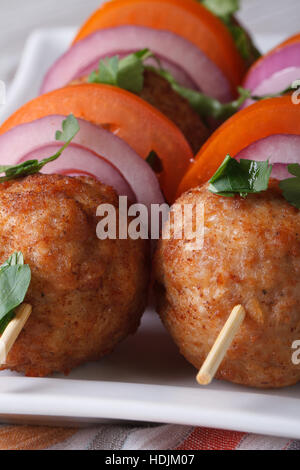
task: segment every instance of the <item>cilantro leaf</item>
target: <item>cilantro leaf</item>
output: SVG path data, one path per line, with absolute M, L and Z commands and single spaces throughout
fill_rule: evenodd
M 24 263 L 24 257 L 22 253 L 23 252 L 15 252 L 0 266 L 0 271 L 7 266 L 19 265 L 23 265 Z
M 148 69 L 157 73 L 169 82 L 173 90 L 188 101 L 190 105 L 204 120 L 210 117 L 220 121 L 224 121 L 239 111 L 240 107 L 244 104 L 247 99 L 251 99 L 257 101 L 282 96 L 292 91 L 295 91 L 295 87 L 289 87 L 276 94 L 260 96 L 252 96 L 250 90 L 239 87 L 237 88 L 239 95 L 237 99 L 227 103 L 222 103 L 216 99 L 195 90 L 186 88 L 179 84 L 169 71 L 161 68 L 159 69 L 151 66 L 147 66 Z
M 203 5 L 215 15 L 223 18 L 232 15 L 238 11 L 240 7 L 240 0 L 200 0 Z
M 222 164 L 209 182 L 210 183 L 209 190 L 216 195 L 228 197 L 234 197 L 235 193 L 245 198 L 250 193 L 258 193 L 267 190 L 271 174 L 272 168 L 268 161 L 258 162 L 250 160 L 242 160 L 239 162 L 227 155 Z
M 118 81 L 119 87 L 135 93 L 139 93 L 142 91 L 144 84 L 144 69 L 145 71 L 144 63 L 147 59 L 153 56 L 149 49 L 145 49 L 132 54 L 131 54 L 124 58 L 120 61 L 119 68 Z
M 249 66 L 254 62 L 261 57 L 261 53 L 259 51 L 253 43 L 248 34 L 240 25 L 236 24 L 231 20 L 224 21 L 224 22 L 229 30 L 234 40 L 236 46 L 242 58 L 246 61 Z
M 55 137 L 57 141 L 61 141 L 67 143 L 65 144 L 69 144 L 80 130 L 79 125 L 77 120 L 73 114 L 70 114 L 62 123 L 62 131 L 58 130 L 56 133 Z
M 157 69 L 148 65 L 147 68 L 157 73 L 168 81 L 174 91 L 187 100 L 192 108 L 204 119 L 211 117 L 217 120 L 225 120 L 235 114 L 247 99 L 251 98 L 251 93 L 249 90 L 238 87 L 239 97 L 231 102 L 226 103 L 222 103 L 216 99 L 195 90 L 186 88 L 180 85 L 171 74 L 169 71 L 162 69 Z
M 298 177 L 300 177 L 300 165 L 298 164 L 292 164 L 288 165 L 288 170 L 291 175 Z
M 243 27 L 237 23 L 233 15 L 240 9 L 240 0 L 197 0 L 206 8 L 223 22 L 228 29 L 232 36 L 238 50 L 243 59 L 250 65 L 262 55 L 260 53 Z
M 114 56 L 111 58 L 100 59 L 98 71 L 93 71 L 90 75 L 88 81 L 91 83 L 100 83 L 117 86 L 117 78 L 119 66 L 119 61 L 118 56 Z
M 44 159 L 40 161 L 36 160 L 28 160 L 17 165 L 5 166 L 0 166 L 0 173 L 5 173 L 5 176 L 0 177 L 0 183 L 3 182 L 37 173 L 48 163 L 53 161 L 59 158 L 63 152 L 69 145 L 79 130 L 79 125 L 77 119 L 71 114 L 63 121 L 62 126 L 62 131 L 56 131 L 56 140 L 61 141 L 66 143 L 61 147 L 59 151 L 52 156 Z
M 279 183 L 279 185 L 283 193 L 284 198 L 292 205 L 299 209 L 300 209 L 300 164 L 289 164 L 288 169 L 289 173 L 295 177 L 284 180 Z
M 93 71 L 88 78 L 88 83 L 99 83 L 112 85 L 138 94 L 142 91 L 144 83 L 144 71 L 145 69 L 144 62 L 148 59 L 153 56 L 152 52 L 148 49 L 142 49 L 121 59 L 117 56 L 100 60 L 98 71 Z
M 0 334 L 2 334 L 8 324 L 14 317 L 14 311 L 23 301 L 27 292 L 31 279 L 31 271 L 29 265 L 24 264 L 24 258 L 22 252 L 15 252 L 0 268 Z

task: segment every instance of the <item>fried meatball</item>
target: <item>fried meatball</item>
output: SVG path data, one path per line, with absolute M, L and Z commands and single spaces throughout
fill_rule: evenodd
M 198 152 L 209 136 L 210 132 L 196 111 L 193 110 L 188 101 L 175 92 L 167 80 L 151 70 L 146 69 L 144 73 L 144 86 L 142 91 L 139 95 L 140 97 L 157 109 L 179 127 L 195 154 Z M 72 81 L 69 85 L 74 85 L 87 82 L 88 77 L 86 76 Z
M 144 73 L 144 87 L 140 95 L 140 97 L 159 110 L 179 127 L 182 132 L 189 143 L 194 153 L 197 153 L 208 138 L 210 134 L 207 128 L 198 114 L 191 107 L 187 100 L 174 91 L 168 81 L 153 71 L 146 69 Z
M 29 376 L 45 376 L 55 372 L 67 372 L 84 361 L 95 360 L 108 353 L 129 334 L 135 332 L 146 305 L 149 266 L 147 241 L 138 240 L 98 240 L 96 233 L 96 226 L 100 219 L 96 217 L 96 209 L 101 204 L 113 204 L 118 214 L 118 198 L 114 190 L 89 177 L 74 178 L 56 175 L 36 175 L 0 185 L 0 262 L 4 261 L 15 251 L 22 251 L 26 262 L 31 267 L 32 279 L 25 301 L 31 304 L 33 309 L 29 319 L 9 354 L 4 368 L 22 372 Z
M 188 191 L 176 202 L 181 205 L 190 204 L 194 207 L 198 204 L 204 204 L 204 244 L 202 250 L 190 251 L 186 250 L 186 240 L 169 239 L 160 241 L 156 255 L 155 266 L 158 295 L 158 311 L 162 320 L 187 360 L 199 370 L 234 306 L 241 303 L 246 309 L 246 318 L 218 370 L 217 378 L 245 385 L 264 388 L 282 387 L 294 384 L 300 380 L 300 368 L 292 363 L 292 343 L 300 338 L 300 211 L 287 203 L 275 183 L 267 192 L 248 196 L 245 200 L 239 197 L 229 198 L 217 196 L 208 191 L 208 185 Z

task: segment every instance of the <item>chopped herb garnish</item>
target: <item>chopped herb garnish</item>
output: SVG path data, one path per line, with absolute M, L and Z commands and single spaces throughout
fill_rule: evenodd
M 230 32 L 234 40 L 236 46 L 241 56 L 249 66 L 261 57 L 261 53 L 254 44 L 251 39 L 247 32 L 243 28 L 243 27 L 235 23 L 232 18 L 223 21 Z
M 240 0 L 200 0 L 202 4 L 216 16 L 220 18 L 225 18 L 234 14 L 239 10 L 240 6 Z
M 27 292 L 31 279 L 31 271 L 29 265 L 24 264 L 24 258 L 22 252 L 15 252 L 0 268 L 0 334 L 2 334 L 11 320 L 13 319 L 15 315 L 14 311 L 23 301 Z
M 225 24 L 232 36 L 238 50 L 243 58 L 249 65 L 260 57 L 260 53 L 245 30 L 235 21 L 234 15 L 240 8 L 240 0 L 198 0 L 212 13 L 216 16 Z
M 146 68 L 158 74 L 168 81 L 174 91 L 189 102 L 190 106 L 205 120 L 210 117 L 220 121 L 225 121 L 237 112 L 247 99 L 251 99 L 256 101 L 283 95 L 290 91 L 294 91 L 294 88 L 290 87 L 275 95 L 257 96 L 252 96 L 250 91 L 241 87 L 238 87 L 239 98 L 227 103 L 222 103 L 216 99 L 195 90 L 183 87 L 176 80 L 169 71 L 161 68 L 159 59 L 148 49 L 143 49 L 127 56 L 120 60 L 118 56 L 110 58 L 101 59 L 99 63 L 99 67 L 97 71 L 93 71 L 88 78 L 88 83 L 98 83 L 112 85 L 126 90 L 138 94 L 142 91 L 144 84 L 144 72 Z M 150 65 L 145 65 L 145 60 L 152 58 L 158 63 L 158 68 Z
M 259 162 L 243 159 L 239 162 L 227 155 L 224 161 L 210 181 L 209 190 L 216 195 L 227 197 L 234 197 L 237 193 L 242 197 L 246 197 L 250 193 L 258 193 L 268 189 L 272 168 L 268 161 Z
M 289 178 L 284 180 L 279 183 L 279 185 L 283 193 L 284 198 L 292 205 L 299 209 L 300 209 L 300 164 L 289 164 L 288 169 L 289 173 L 295 177 Z
M 63 121 L 62 126 L 62 131 L 57 131 L 55 136 L 57 141 L 61 141 L 66 143 L 60 148 L 60 150 L 52 156 L 44 159 L 40 161 L 36 160 L 28 160 L 24 162 L 17 165 L 7 166 L 0 166 L 0 173 L 5 173 L 5 176 L 0 177 L 0 183 L 3 182 L 37 173 L 47 164 L 59 158 L 63 152 L 69 145 L 79 130 L 79 125 L 77 119 L 71 114 Z
M 239 110 L 246 100 L 251 98 L 251 91 L 238 87 L 239 96 L 236 100 L 224 104 L 216 99 L 195 90 L 186 88 L 180 85 L 179 84 L 169 71 L 162 69 L 158 69 L 148 66 L 146 67 L 157 73 L 168 81 L 174 91 L 187 100 L 192 108 L 199 114 L 201 118 L 206 119 L 209 117 L 219 120 L 225 121 Z
M 251 91 L 240 87 L 237 88 L 239 95 L 237 99 L 227 103 L 222 103 L 216 99 L 195 90 L 186 88 L 179 84 L 169 71 L 161 68 L 160 69 L 150 66 L 146 67 L 157 73 L 168 81 L 174 91 L 187 100 L 192 108 L 199 114 L 201 118 L 205 120 L 210 117 L 220 121 L 224 121 L 239 111 L 240 107 L 244 104 L 246 100 L 250 99 L 255 101 L 259 101 L 282 96 L 292 91 L 295 91 L 295 87 L 291 86 L 276 94 L 272 94 L 260 96 L 251 96 Z
M 159 174 L 163 172 L 163 165 L 161 160 L 155 151 L 152 150 L 149 154 L 146 160 L 146 162 L 150 165 L 152 169 L 155 173 Z
M 138 94 L 142 91 L 144 84 L 144 72 L 145 68 L 144 63 L 149 58 L 154 57 L 152 53 L 149 49 L 143 49 L 127 56 L 121 59 L 117 56 L 100 60 L 98 70 L 91 73 L 88 79 L 88 83 L 98 83 L 112 85 Z

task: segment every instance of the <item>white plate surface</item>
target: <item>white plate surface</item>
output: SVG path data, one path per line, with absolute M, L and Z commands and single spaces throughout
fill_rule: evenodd
M 101 422 L 105 420 L 122 420 L 173 423 L 213 427 L 295 438 L 300 438 L 300 385 L 282 390 L 268 391 L 254 390 L 216 381 L 208 388 L 200 388 L 195 381 L 195 370 L 181 357 L 173 343 L 163 328 L 155 313 L 148 311 L 144 316 L 141 328 L 137 334 L 131 337 L 118 347 L 115 352 L 98 363 L 88 364 L 77 369 L 67 377 L 59 376 L 47 379 L 25 378 L 17 374 L 6 372 L 0 373 L 0 420 L 7 422 L 27 422 L 62 423 L 67 424 Z M 36 96 L 43 76 L 50 64 L 64 51 L 71 40 L 73 33 L 71 29 L 36 31 L 28 41 L 18 73 L 8 93 L 7 102 L 0 114 L 1 122 L 26 101 Z M 263 36 L 257 38 L 257 42 L 264 52 L 284 38 L 277 36 Z

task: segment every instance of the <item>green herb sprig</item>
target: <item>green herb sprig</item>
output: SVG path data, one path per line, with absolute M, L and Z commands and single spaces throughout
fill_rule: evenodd
M 294 177 L 283 180 L 279 183 L 281 189 L 284 197 L 290 204 L 299 209 L 300 209 L 300 164 L 291 164 L 287 167 L 290 174 L 294 176 Z
M 295 87 L 290 86 L 278 93 L 260 96 L 252 95 L 250 90 L 245 89 L 241 87 L 236 88 L 239 94 L 237 99 L 227 103 L 222 103 L 218 100 L 202 93 L 182 86 L 175 79 L 170 72 L 161 68 L 160 69 L 150 66 L 146 67 L 157 73 L 168 81 L 174 91 L 187 100 L 192 108 L 199 114 L 202 119 L 207 120 L 207 118 L 212 118 L 221 121 L 225 121 L 239 111 L 240 107 L 249 99 L 256 101 L 279 97 L 284 95 L 292 91 L 295 91 Z
M 15 317 L 15 309 L 24 301 L 31 279 L 31 271 L 29 265 L 24 264 L 24 258 L 22 252 L 15 252 L 0 268 L 0 334 L 2 334 L 5 330 L 10 321 Z
M 258 50 L 245 30 L 239 25 L 236 22 L 233 15 L 240 9 L 240 0 L 197 0 L 206 8 L 223 22 L 228 29 L 232 36 L 238 50 L 243 58 L 250 65 L 262 55 Z
M 201 118 L 206 119 L 210 117 L 215 119 L 224 121 L 226 120 L 237 112 L 247 99 L 251 99 L 251 91 L 238 87 L 239 96 L 236 100 L 224 104 L 216 99 L 206 95 L 203 93 L 181 86 L 171 74 L 169 71 L 162 69 L 157 69 L 153 67 L 147 66 L 147 68 L 151 68 L 151 70 L 157 73 L 168 81 L 174 91 L 187 100 L 192 108 L 199 114 Z
M 261 162 L 243 159 L 239 162 L 227 155 L 222 164 L 209 182 L 209 191 L 219 196 L 228 197 L 233 197 L 238 194 L 242 197 L 246 197 L 251 193 L 259 193 L 268 189 L 272 168 L 268 161 Z M 300 164 L 291 164 L 287 166 L 289 172 L 293 177 L 280 181 L 279 186 L 282 191 L 283 197 L 293 206 L 300 210 Z
M 238 11 L 240 7 L 240 0 L 199 0 L 202 4 L 216 16 L 223 19 L 233 15 L 238 12 Z
M 79 130 L 79 125 L 77 119 L 71 114 L 62 122 L 62 131 L 57 131 L 55 137 L 57 141 L 61 141 L 65 143 L 58 152 L 51 156 L 40 161 L 36 160 L 28 160 L 17 165 L 6 166 L 4 165 L 0 166 L 0 173 L 5 173 L 5 176 L 0 177 L 0 183 L 37 173 L 47 164 L 59 158 L 63 152 L 69 145 Z
M 117 56 L 100 60 L 98 70 L 92 72 L 88 78 L 88 83 L 98 83 L 112 85 L 138 94 L 142 91 L 144 84 L 144 72 L 145 68 L 144 63 L 148 58 L 154 58 L 153 52 L 146 48 L 131 54 L 121 59 Z
M 227 155 L 224 161 L 210 181 L 209 191 L 219 196 L 230 197 L 234 197 L 237 193 L 242 197 L 247 197 L 248 194 L 253 193 L 258 193 L 267 190 L 272 170 L 272 165 L 269 165 L 269 161 L 257 162 L 255 161 L 242 159 L 240 162 Z

